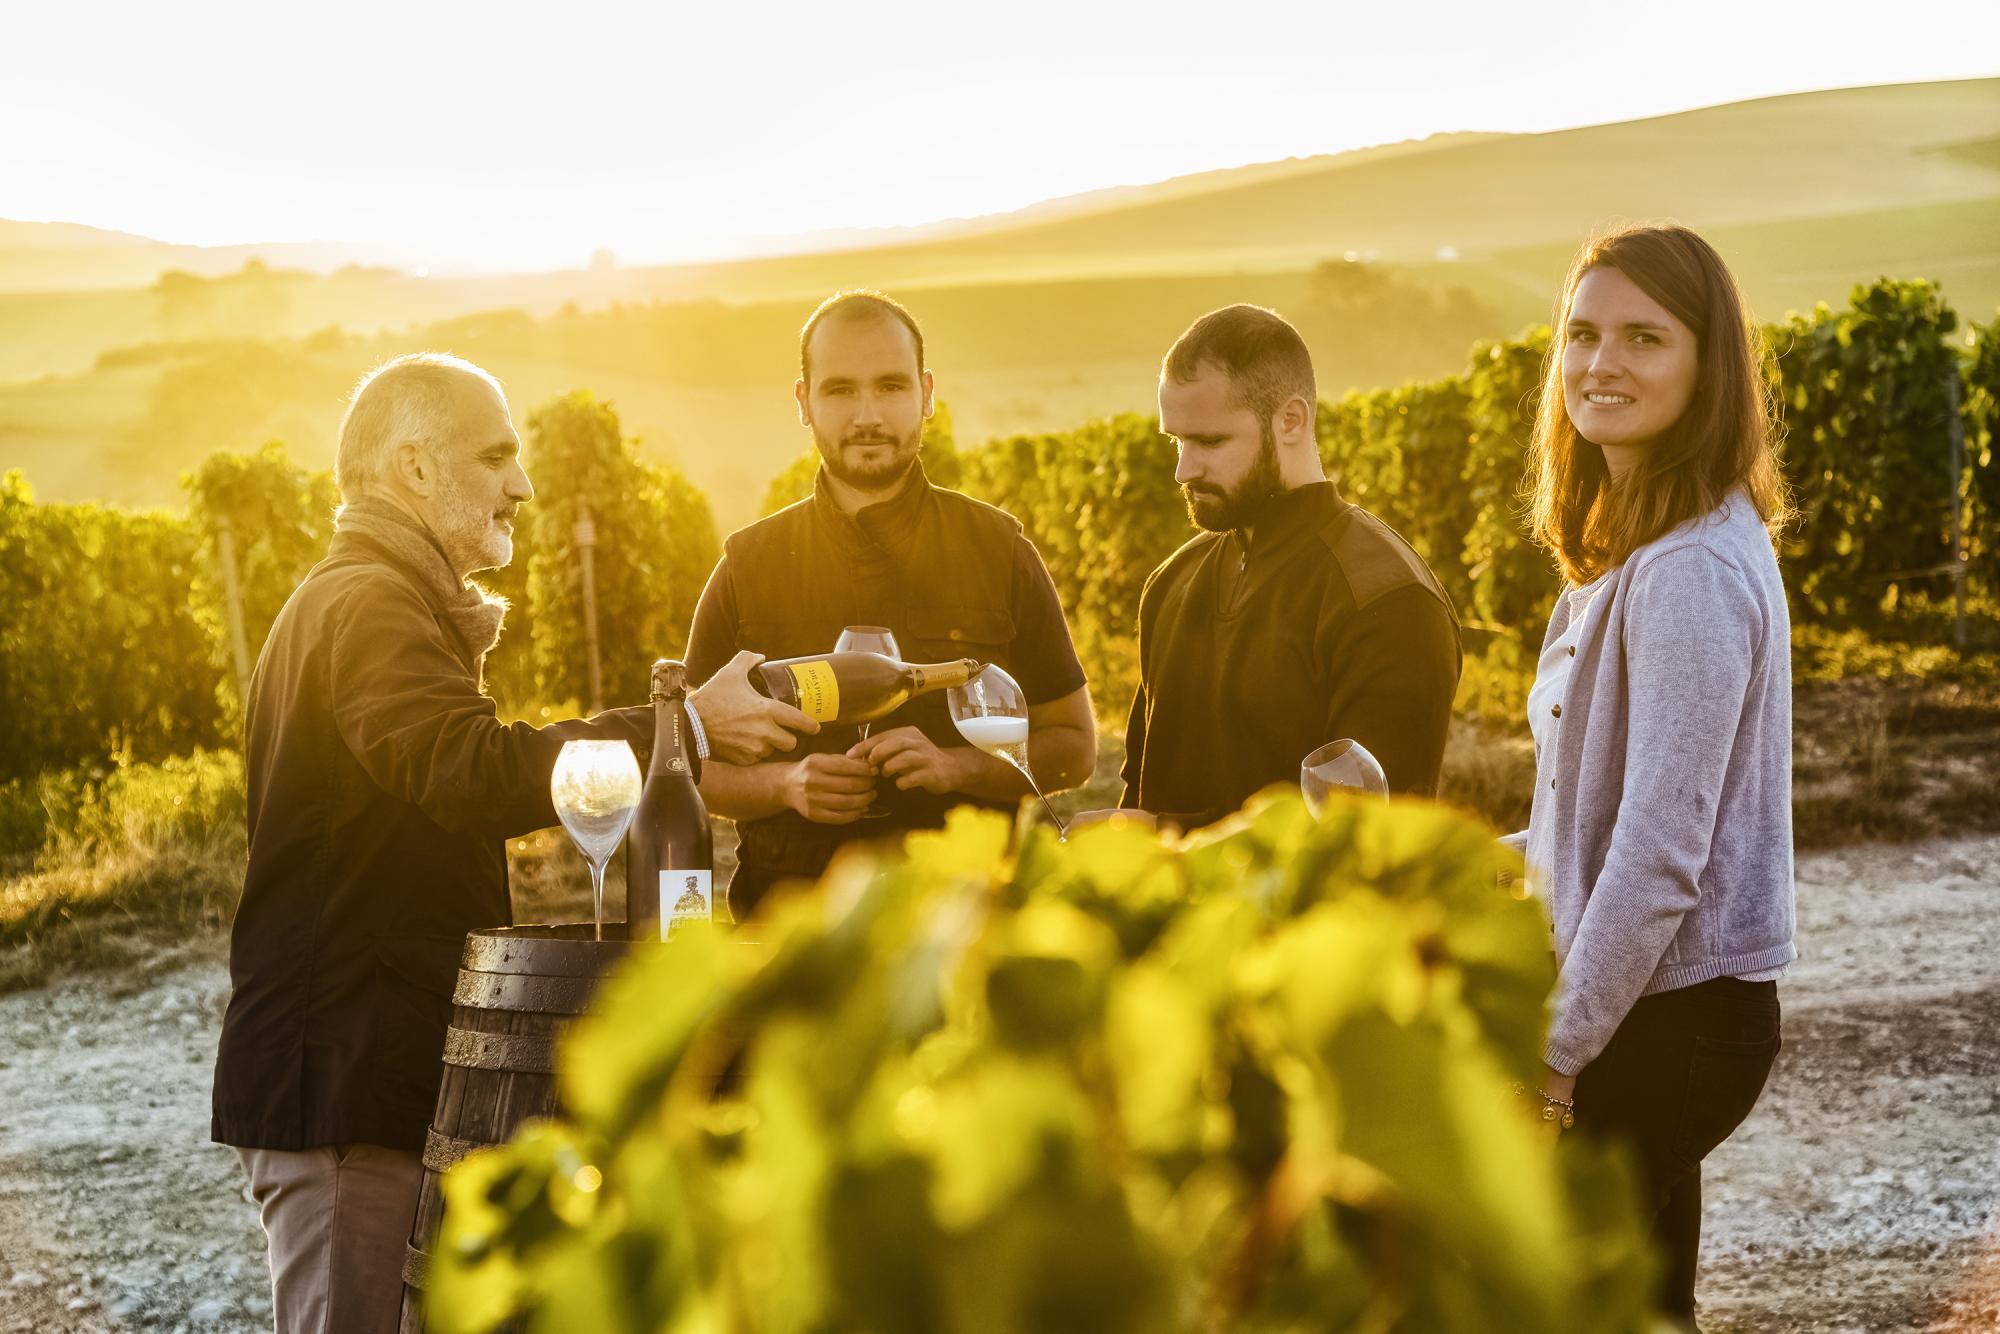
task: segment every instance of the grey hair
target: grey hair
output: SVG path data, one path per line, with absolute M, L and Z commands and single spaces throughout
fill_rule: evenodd
M 335 459 L 335 483 L 344 502 L 352 503 L 384 482 L 390 455 L 395 446 L 408 441 L 436 447 L 450 443 L 458 393 L 466 375 L 480 379 L 505 397 L 500 384 L 489 372 L 459 357 L 447 353 L 427 352 L 401 355 L 373 368 L 357 383 L 340 427 Z

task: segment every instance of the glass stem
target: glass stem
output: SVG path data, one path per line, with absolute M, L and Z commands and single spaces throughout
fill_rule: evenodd
M 602 941 L 604 883 L 605 867 L 604 862 L 592 859 L 590 863 L 592 878 L 595 936 L 597 940 Z
M 1066 828 L 1062 820 L 1040 788 L 1031 771 L 1027 766 L 1016 764 L 1017 768 L 1021 771 L 1041 803 L 1058 832 L 1059 841 L 1066 842 Z
M 889 813 L 883 804 L 878 777 L 872 790 L 870 803 L 864 815 L 872 817 L 885 816 Z M 872 723 L 863 723 L 858 725 L 859 738 L 864 741 L 870 736 Z

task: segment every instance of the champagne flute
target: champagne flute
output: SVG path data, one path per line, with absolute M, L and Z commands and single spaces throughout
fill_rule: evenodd
M 591 869 L 596 939 L 602 939 L 605 865 L 630 827 L 642 790 L 641 774 L 630 744 L 622 740 L 574 740 L 565 741 L 551 776 L 551 796 L 561 822 L 587 860 Z
M 1027 779 L 1057 829 L 1060 840 L 1066 841 L 1066 827 L 1035 779 L 1029 764 L 1030 729 L 1027 700 L 1021 688 L 1004 670 L 991 664 L 965 685 L 950 688 L 947 693 L 949 710 L 961 737 L 974 746 L 1011 764 Z
M 901 659 L 901 652 L 893 634 L 888 628 L 879 626 L 848 626 L 843 629 L 835 642 L 834 652 L 858 651 L 879 653 L 891 659 Z M 891 812 L 881 803 L 879 791 L 864 814 L 864 818 L 884 818 Z M 859 738 L 867 739 L 873 723 L 862 723 L 858 725 Z
M 1342 788 L 1375 795 L 1386 801 L 1390 797 L 1385 772 L 1374 756 L 1356 740 L 1342 738 L 1325 744 L 1306 755 L 1301 766 L 1301 790 L 1308 806 L 1316 818 L 1322 814 L 1333 791 Z

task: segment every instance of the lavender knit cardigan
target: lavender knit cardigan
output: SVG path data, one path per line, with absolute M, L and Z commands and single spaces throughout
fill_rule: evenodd
M 1600 1054 L 1638 998 L 1720 977 L 1775 968 L 1796 958 L 1791 789 L 1790 621 L 1772 542 L 1747 495 L 1738 491 L 1719 507 L 1635 551 L 1587 606 L 1563 700 L 1554 783 L 1535 792 L 1535 819 L 1553 822 L 1552 866 L 1543 868 L 1561 976 L 1545 1060 L 1558 1073 L 1577 1074 Z M 1568 599 L 1557 599 L 1544 647 L 1567 630 Z

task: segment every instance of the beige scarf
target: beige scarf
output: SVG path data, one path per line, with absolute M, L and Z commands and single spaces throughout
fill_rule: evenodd
M 374 497 L 366 497 L 342 506 L 335 515 L 335 534 L 357 534 L 385 548 L 403 568 L 415 575 L 433 602 L 440 607 L 465 647 L 475 678 L 483 682 L 483 659 L 498 641 L 508 604 L 507 600 L 456 574 L 440 542 L 427 527 L 389 501 Z

